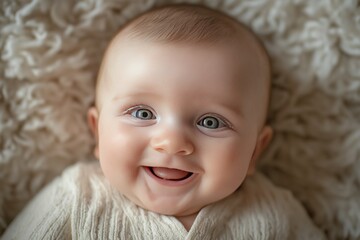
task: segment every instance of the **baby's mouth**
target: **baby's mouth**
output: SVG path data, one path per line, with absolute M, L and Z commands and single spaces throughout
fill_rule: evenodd
M 173 181 L 179 181 L 184 180 L 190 177 L 194 173 L 176 169 L 160 167 L 149 167 L 150 172 L 156 177 L 161 179 Z

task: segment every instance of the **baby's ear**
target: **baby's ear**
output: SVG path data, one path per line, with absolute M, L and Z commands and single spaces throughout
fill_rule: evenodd
M 252 158 L 250 162 L 248 170 L 247 175 L 251 175 L 255 172 L 257 159 L 259 158 L 261 154 L 266 148 L 269 144 L 271 140 L 273 135 L 273 131 L 271 127 L 267 125 L 267 126 L 264 127 L 258 137 L 255 149 L 253 153 Z
M 88 124 L 91 131 L 95 139 L 96 143 L 94 150 L 94 154 L 97 159 L 99 158 L 98 143 L 98 110 L 95 108 L 97 107 L 91 107 L 88 111 L 87 116 Z

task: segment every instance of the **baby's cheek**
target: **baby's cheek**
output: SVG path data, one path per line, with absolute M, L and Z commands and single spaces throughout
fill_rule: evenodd
M 231 192 L 237 188 L 241 184 L 245 177 L 252 154 L 252 148 L 249 143 L 238 141 L 230 141 L 223 145 L 219 145 L 217 148 L 213 148 L 214 150 L 209 152 L 209 158 L 212 159 L 211 164 L 209 172 L 214 176 L 215 182 L 214 184 L 216 184 L 226 192 Z
M 117 175 L 116 179 L 122 178 L 122 181 L 128 181 L 135 177 L 135 171 L 138 165 L 140 159 L 140 155 L 142 151 L 140 145 L 140 141 L 131 133 L 125 130 L 121 130 L 123 131 L 113 132 L 109 131 L 103 134 L 102 138 L 99 144 L 100 161 L 104 172 L 106 172 L 112 175 Z

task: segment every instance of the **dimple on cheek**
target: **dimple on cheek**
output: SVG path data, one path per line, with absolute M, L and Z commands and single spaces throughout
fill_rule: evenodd
M 136 178 L 138 171 L 139 162 L 141 158 L 139 154 L 140 150 L 136 148 L 135 144 L 132 140 L 128 139 L 123 136 L 118 136 L 114 137 L 109 137 L 100 142 L 99 148 L 100 158 L 101 167 L 104 173 L 106 178 L 110 181 L 110 183 L 122 191 L 124 187 L 131 184 Z
M 134 135 L 130 133 L 123 131 L 118 131 L 117 133 L 113 133 L 109 132 L 103 135 L 99 147 L 100 153 L 100 157 L 104 157 L 108 161 L 114 162 L 120 161 L 124 164 L 130 164 L 135 162 L 140 159 L 141 154 L 146 146 L 145 142 L 140 138 L 138 138 Z

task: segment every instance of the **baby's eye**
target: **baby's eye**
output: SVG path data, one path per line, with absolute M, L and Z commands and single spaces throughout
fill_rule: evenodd
M 146 109 L 142 108 L 138 108 L 140 109 L 135 109 L 130 113 L 131 115 L 132 116 L 139 119 L 144 120 L 151 120 L 156 118 L 154 114 L 153 114 L 151 110 Z
M 227 126 L 226 123 L 222 120 L 216 117 L 210 116 L 205 116 L 197 122 L 198 125 L 203 127 L 211 129 L 215 129 L 222 128 Z

